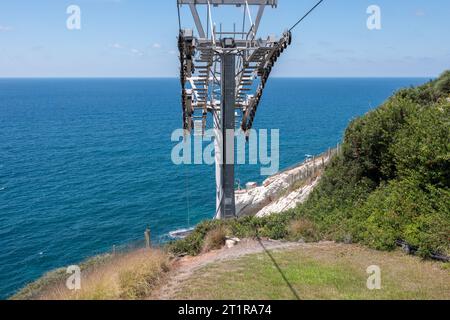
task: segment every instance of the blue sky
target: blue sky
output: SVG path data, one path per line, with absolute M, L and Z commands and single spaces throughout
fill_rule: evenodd
M 176 38 L 178 26 L 175 0 L 38 0 L 0 0 L 0 77 L 176 77 L 178 73 L 178 61 L 176 53 Z M 445 69 L 450 69 L 450 18 L 450 0 L 326 0 L 294 33 L 294 43 L 279 61 L 274 71 L 275 76 L 304 77 L 412 77 L 416 76 L 435 77 Z M 294 23 L 306 11 L 315 4 L 316 0 L 279 0 L 279 8 L 267 9 L 259 35 L 280 34 Z M 69 31 L 66 27 L 67 7 L 73 4 L 80 6 L 82 13 L 82 30 Z M 369 31 L 366 26 L 367 7 L 373 4 L 380 6 L 382 17 L 382 30 Z M 230 22 L 233 14 L 239 22 L 241 18 L 241 9 L 231 8 L 220 18 L 217 10 L 212 13 L 217 22 Z M 183 18 L 184 27 L 193 27 L 191 20 Z

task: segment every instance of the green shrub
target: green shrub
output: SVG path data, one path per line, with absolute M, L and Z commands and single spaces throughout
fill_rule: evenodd
M 207 233 L 204 240 L 202 252 L 208 252 L 212 250 L 214 250 L 221 249 L 225 244 L 227 235 L 227 231 L 225 227 L 221 226 L 214 229 L 213 229 Z
M 293 220 L 289 223 L 288 230 L 288 239 L 292 241 L 304 240 L 306 242 L 315 242 L 321 239 L 321 237 L 317 228 L 317 227 L 311 220 L 303 218 Z
M 430 184 L 443 188 L 450 188 L 450 105 L 446 104 L 439 104 L 414 113 L 408 118 L 407 125 L 396 135 L 395 140 L 390 147 L 390 153 L 394 155 L 394 163 L 399 176 L 402 178 L 407 178 L 413 176 L 421 185 Z
M 419 252 L 422 256 L 428 256 L 433 252 L 444 253 L 449 246 L 450 222 L 447 204 L 450 200 L 450 192 L 437 189 L 425 191 L 418 187 L 416 182 L 407 180 L 391 182 L 388 186 L 379 189 L 371 195 L 365 205 L 359 208 L 360 214 L 354 217 L 366 218 L 362 225 L 367 227 L 362 236 L 364 242 L 377 249 L 391 249 L 395 247 L 395 241 L 401 239 L 418 248 Z
M 224 224 L 224 221 L 215 220 L 203 221 L 205 222 L 200 223 L 190 235 L 183 239 L 175 241 L 168 245 L 169 251 L 176 255 L 197 255 L 202 251 L 204 243 L 204 239 L 209 232 L 219 227 Z
M 448 94 L 450 94 L 450 71 L 445 71 L 441 76 L 434 84 L 434 88 L 436 92 L 438 92 L 440 96 Z

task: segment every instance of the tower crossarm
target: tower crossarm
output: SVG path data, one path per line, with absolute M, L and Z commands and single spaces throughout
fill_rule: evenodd
M 215 6 L 220 5 L 231 5 L 240 6 L 248 4 L 249 5 L 262 5 L 276 7 L 278 3 L 278 0 L 177 0 L 178 4 L 181 5 L 185 4 L 190 5 L 190 4 L 197 5 L 206 5 L 210 4 Z
M 266 40 L 247 41 L 246 45 L 231 38 L 224 39 L 215 44 L 210 40 L 200 40 L 192 36 L 192 30 L 183 30 L 179 36 L 180 61 L 181 63 L 180 72 L 182 88 L 183 128 L 188 131 L 199 127 L 201 122 L 201 132 L 205 133 L 208 112 L 220 112 L 222 107 L 220 103 L 221 89 L 221 75 L 220 70 L 221 58 L 223 54 L 232 54 L 236 56 L 235 73 L 236 77 L 235 98 L 235 107 L 237 115 L 241 117 L 240 128 L 247 133 L 252 129 L 257 110 L 261 100 L 266 83 L 277 60 L 287 47 L 291 44 L 291 32 L 285 32 L 281 38 L 270 37 Z
M 268 46 L 262 47 L 256 50 L 250 55 L 247 65 L 253 64 L 257 70 L 256 71 L 260 81 L 255 94 L 247 96 L 247 99 L 242 107 L 243 111 L 241 126 L 241 130 L 248 135 L 253 126 L 254 120 L 268 79 L 275 64 L 280 56 L 284 51 L 292 42 L 292 35 L 288 30 L 279 41 L 275 42 Z

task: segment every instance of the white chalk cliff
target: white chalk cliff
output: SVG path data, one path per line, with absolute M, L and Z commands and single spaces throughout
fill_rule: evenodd
M 266 179 L 261 186 L 255 186 L 251 184 L 247 190 L 242 190 L 236 191 L 236 212 L 239 217 L 253 215 L 258 217 L 262 217 L 283 212 L 294 208 L 305 201 L 319 181 L 321 173 L 334 154 L 334 151 L 330 151 L 318 157 L 311 159 L 299 165 L 284 171 Z

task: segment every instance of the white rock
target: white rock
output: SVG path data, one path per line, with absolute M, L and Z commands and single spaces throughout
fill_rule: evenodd
M 240 239 L 236 238 L 229 238 L 231 239 L 227 239 L 225 243 L 226 247 L 230 249 L 231 248 L 232 248 L 237 245 L 240 241 Z
M 318 179 L 306 186 L 291 192 L 287 192 L 292 186 L 301 181 L 307 181 L 307 177 L 311 177 L 313 172 L 329 162 L 331 158 L 326 156 L 315 160 L 310 160 L 298 166 L 275 175 L 265 180 L 261 186 L 256 186 L 252 183 L 250 189 L 247 184 L 247 189 L 236 193 L 236 211 L 238 216 L 246 216 L 251 215 L 264 216 L 285 211 L 294 208 L 300 203 L 305 201 L 317 183 Z
M 246 190 L 249 191 L 258 187 L 258 184 L 255 182 L 248 182 L 246 185 Z
M 307 185 L 292 192 L 287 195 L 280 198 L 276 201 L 266 206 L 255 215 L 258 217 L 262 217 L 287 211 L 296 207 L 300 204 L 306 201 L 310 194 L 318 183 L 319 179 L 315 179 L 312 183 Z

